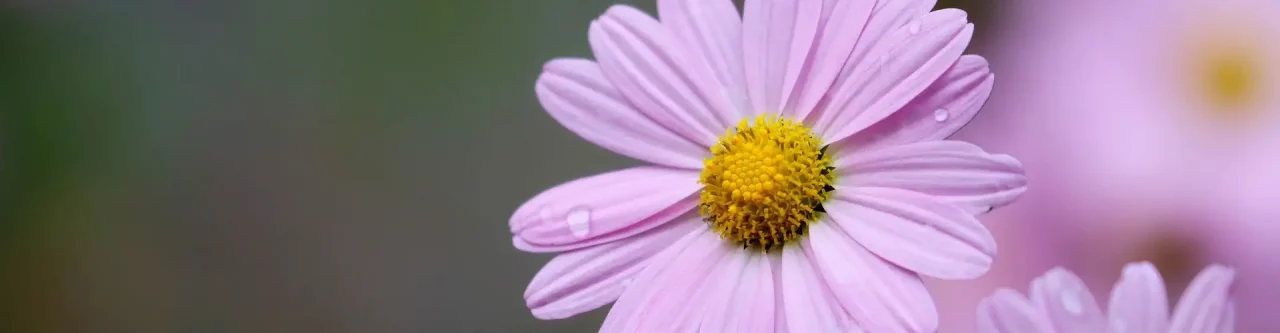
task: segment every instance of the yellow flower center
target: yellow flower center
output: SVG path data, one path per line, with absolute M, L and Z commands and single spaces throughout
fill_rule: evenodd
M 1236 50 L 1236 52 L 1213 52 L 1202 60 L 1202 81 L 1209 100 L 1216 111 L 1229 114 L 1246 106 L 1259 97 L 1260 81 L 1256 60 L 1246 50 Z
M 700 211 L 708 223 L 726 239 L 744 246 L 768 250 L 794 240 L 805 233 L 808 225 L 824 212 L 822 204 L 833 190 L 834 175 L 831 158 L 825 154 L 826 147 L 806 126 L 783 117 L 761 115 L 750 122 L 750 118 L 744 119 L 734 128 L 729 129 L 712 148 L 712 157 L 707 159 L 699 181 L 704 187 L 700 199 Z

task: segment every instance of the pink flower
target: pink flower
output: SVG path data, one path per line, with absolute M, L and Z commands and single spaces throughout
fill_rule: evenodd
M 1028 298 L 1013 290 L 1000 289 L 979 304 L 977 317 L 978 331 L 985 333 L 1233 333 L 1235 307 L 1231 294 L 1235 271 L 1216 264 L 1206 268 L 1196 277 L 1183 295 L 1171 317 L 1164 282 L 1154 265 L 1146 262 L 1127 264 L 1121 278 L 1112 290 L 1107 311 L 1105 315 L 1088 289 L 1077 276 L 1062 268 L 1056 268 L 1032 282 Z
M 1114 283 L 1124 263 L 1146 260 L 1158 266 L 1171 290 L 1181 290 L 1205 263 L 1222 263 L 1238 270 L 1239 329 L 1243 332 L 1264 332 L 1278 325 L 1271 309 L 1280 293 L 1272 284 L 1280 275 L 1273 256 L 1280 248 L 1274 237 L 1280 229 L 1280 205 L 1275 205 L 1280 189 L 1280 81 L 1280 2 L 1267 0 L 1072 0 L 1068 1 L 1012 2 L 1015 20 L 993 47 L 993 62 L 1001 64 L 1001 84 L 980 118 L 958 135 L 991 151 L 1018 155 L 1037 188 L 997 214 L 983 218 L 1003 248 L 1018 248 L 1014 241 L 1039 244 L 1016 253 L 1027 259 L 1016 263 L 1007 252 L 978 283 L 946 282 L 930 285 L 940 308 L 944 328 L 972 329 L 972 310 L 978 300 L 1000 286 L 1023 285 L 1032 277 L 1057 264 L 1069 269 L 1091 286 Z
M 1011 202 L 1026 190 L 1021 164 L 1010 156 L 988 154 L 972 144 L 944 140 L 974 117 L 989 95 L 994 79 L 983 57 L 962 55 L 973 33 L 963 10 L 932 10 L 933 0 L 747 1 L 741 17 L 730 0 L 658 0 L 659 21 L 632 7 L 614 6 L 591 24 L 588 36 L 596 60 L 556 59 L 547 63 L 535 89 L 547 112 L 572 132 L 611 151 L 652 164 L 583 178 L 549 189 L 523 204 L 510 218 L 514 246 L 528 252 L 561 252 L 532 281 L 524 296 L 534 316 L 544 319 L 566 318 L 616 301 L 600 331 L 680 332 L 691 331 L 758 332 L 934 332 L 937 327 L 936 309 L 919 276 L 966 280 L 987 272 L 997 251 L 992 236 L 974 216 Z

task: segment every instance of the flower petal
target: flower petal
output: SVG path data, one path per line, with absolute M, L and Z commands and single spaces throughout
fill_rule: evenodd
M 775 331 L 776 305 L 774 295 L 773 269 L 770 265 L 768 256 L 760 253 L 744 253 L 734 255 L 748 258 L 745 268 L 739 272 L 739 276 L 726 277 L 708 282 L 714 284 L 726 284 L 735 287 L 729 295 L 712 296 L 712 302 L 725 301 L 722 305 L 709 307 L 708 313 L 703 318 L 698 332 L 722 332 L 727 333 L 750 332 L 771 333 Z
M 674 242 L 698 228 L 705 228 L 697 217 L 678 222 L 668 223 L 629 238 L 569 252 L 556 256 L 534 277 L 524 294 L 526 303 L 535 317 L 542 319 L 562 319 L 595 309 L 616 300 L 633 278 L 650 263 L 649 259 L 668 247 Z
M 635 326 L 635 332 L 711 332 L 706 326 L 713 316 L 718 323 L 726 320 L 725 316 L 735 304 L 730 301 L 735 298 L 738 285 L 748 267 L 749 259 L 747 255 L 726 247 L 719 262 L 706 262 L 712 266 L 710 273 L 700 277 L 679 277 L 680 271 L 671 271 L 668 279 L 677 279 L 674 285 L 684 289 L 679 294 L 673 294 L 669 297 L 651 298 L 668 292 L 668 286 L 656 286 L 658 294 L 651 294 L 650 302 L 643 304 L 644 319 L 634 319 L 630 326 Z
M 1120 279 L 1113 288 L 1108 306 L 1108 316 L 1112 333 L 1135 332 L 1166 332 L 1169 318 L 1169 309 L 1165 286 L 1162 278 L 1155 266 L 1148 262 L 1126 264 Z
M 935 332 L 939 326 L 936 305 L 917 274 L 889 263 L 869 252 L 827 219 L 809 225 L 809 237 L 803 238 L 802 243 L 809 258 L 813 258 L 821 270 L 824 280 L 841 304 L 863 328 L 871 332 Z
M 996 253 L 996 243 L 989 231 L 972 215 L 954 206 L 940 202 L 927 195 L 900 189 L 867 187 L 863 188 L 837 188 L 835 198 L 824 204 L 829 215 L 848 234 L 860 244 L 880 257 L 906 269 L 927 276 L 943 279 L 972 279 L 980 276 L 989 270 Z
M 936 5 L 936 0 L 896 0 L 894 1 L 876 1 L 875 5 L 860 34 L 857 42 L 842 68 L 821 102 L 806 119 L 807 124 L 816 124 L 818 119 L 823 119 L 821 115 L 828 112 L 837 112 L 841 110 L 830 110 L 830 98 L 839 92 L 840 88 L 853 80 L 864 84 L 867 78 L 854 75 L 854 71 L 859 63 L 867 62 L 867 55 L 880 44 L 880 41 L 893 32 L 904 26 L 910 21 L 915 20 L 928 13 Z
M 828 92 L 847 61 L 854 48 L 859 42 L 860 35 L 878 1 L 824 1 L 824 10 L 818 26 L 817 35 L 801 78 L 797 82 L 793 99 L 790 104 L 785 106 L 782 113 L 803 121 Z
M 1051 270 L 1043 276 L 1033 281 L 1031 287 L 1030 294 L 1032 302 L 1042 311 L 1046 314 L 1060 332 L 1105 332 L 1107 328 L 1106 319 L 1088 288 L 1077 276 L 1060 267 Z
M 612 306 L 599 332 L 634 332 L 634 329 L 624 330 L 630 319 L 643 309 L 641 308 L 642 302 L 647 294 L 651 292 L 651 286 L 664 274 L 669 274 L 672 264 L 696 244 L 706 245 L 705 240 L 709 234 L 709 228 L 697 228 L 680 239 L 651 259 L 649 264 L 631 282 L 623 293 Z
M 785 306 L 782 304 L 784 297 L 783 293 L 784 285 L 782 274 L 782 267 L 783 267 L 781 250 L 768 253 L 769 264 L 772 268 L 772 280 L 775 285 L 772 289 L 774 294 L 773 298 L 776 303 L 774 308 L 775 312 L 774 333 L 788 333 L 792 332 L 787 319 Z
M 1235 309 L 1236 306 L 1234 302 L 1228 302 L 1225 306 L 1225 308 L 1222 313 L 1222 320 L 1219 321 L 1219 325 L 1217 328 L 1216 333 L 1232 333 L 1236 332 L 1235 327 L 1236 310 Z
M 1229 333 L 1234 321 L 1234 307 L 1231 292 L 1235 276 L 1235 270 L 1218 265 L 1210 265 L 1195 277 L 1179 301 L 1173 314 L 1169 328 L 1170 333 Z
M 834 163 L 836 170 L 843 174 L 837 178 L 838 185 L 846 187 L 883 187 L 904 189 L 931 195 L 944 202 L 954 204 L 973 214 L 985 212 L 1012 202 L 1026 191 L 1027 182 L 1022 164 L 1012 156 L 989 154 L 978 147 L 969 143 L 957 141 L 929 141 L 886 148 L 873 151 L 838 151 Z
M 660 165 L 693 169 L 701 168 L 703 159 L 709 154 L 707 149 L 686 139 L 655 122 L 639 111 L 605 78 L 598 65 L 591 61 L 583 59 L 556 59 L 547 63 L 537 81 L 535 89 L 539 100 L 550 115 L 568 129 L 586 140 L 619 154 Z
M 1009 289 L 1002 288 L 980 302 L 977 311 L 977 323 L 978 333 L 1055 333 L 1048 318 L 1026 298 L 1017 292 Z
M 712 283 L 711 279 L 740 276 L 745 263 L 745 256 L 739 257 L 742 252 L 737 251 L 705 227 L 694 231 L 654 258 L 651 264 L 640 274 L 620 297 L 611 310 L 604 323 L 601 332 L 682 332 L 695 330 L 713 297 L 701 297 L 701 295 L 714 295 L 722 284 Z
M 822 113 L 815 126 L 825 142 L 836 142 L 862 130 L 899 110 L 937 80 L 947 70 L 953 65 L 967 46 L 972 36 L 973 30 L 972 24 L 968 24 L 964 12 L 957 9 L 944 9 L 927 14 L 901 28 L 878 42 L 874 50 L 868 56 L 873 60 L 857 63 L 852 75 L 864 79 L 847 81 L 833 90 L 833 96 L 826 112 Z
M 853 76 L 857 64 L 866 62 L 871 51 L 876 50 L 884 39 L 912 21 L 917 20 L 931 11 L 936 4 L 936 0 L 893 0 L 891 1 L 877 1 L 875 6 L 860 35 L 858 42 L 842 70 L 837 82 L 844 82 L 850 80 L 862 80 Z
M 872 150 L 904 144 L 945 139 L 966 125 L 978 112 L 989 98 L 996 77 L 991 74 L 986 60 L 977 55 L 963 55 L 955 64 L 927 89 L 900 110 L 844 140 L 840 143 L 859 150 Z
M 694 171 L 653 167 L 636 167 L 578 179 L 549 189 L 535 196 L 517 209 L 510 221 L 516 247 L 528 252 L 552 252 L 573 250 L 628 237 L 668 222 L 680 215 L 691 212 L 699 200 L 694 194 L 702 187 L 697 183 L 698 173 Z
M 789 330 L 798 333 L 808 332 L 819 333 L 843 333 L 851 331 L 856 325 L 853 320 L 833 297 L 832 292 L 823 279 L 818 268 L 799 246 L 789 246 L 782 249 L 781 281 L 779 285 L 782 290 L 781 306 L 784 310 Z
M 622 5 L 615 5 L 590 25 L 589 42 L 605 76 L 635 105 L 649 117 L 705 147 L 709 147 L 716 142 L 718 134 L 728 128 L 729 124 L 721 119 L 734 113 L 721 88 L 717 87 L 712 71 L 675 36 L 657 21 L 637 9 Z
M 659 0 L 657 5 L 661 23 L 682 40 L 684 44 L 693 48 L 714 74 L 717 86 L 721 88 L 732 106 L 724 120 L 726 124 L 732 124 L 747 116 L 749 105 L 742 55 L 742 18 L 732 0 Z
M 743 55 L 748 91 L 755 113 L 778 112 L 784 109 L 800 76 L 806 59 L 816 36 L 819 20 L 823 10 L 822 0 L 750 0 L 745 3 L 743 23 Z

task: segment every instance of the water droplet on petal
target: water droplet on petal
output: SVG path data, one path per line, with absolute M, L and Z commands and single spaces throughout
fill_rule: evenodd
M 919 20 L 913 20 L 913 21 L 909 23 L 908 30 L 909 33 L 913 35 L 919 33 L 922 27 L 922 22 Z
M 1076 290 L 1069 289 L 1061 292 L 1060 301 L 1064 310 L 1073 315 L 1078 315 L 1082 313 L 1083 309 L 1079 294 Z
M 589 209 L 582 207 L 571 209 L 567 216 L 567 220 L 569 228 L 573 235 L 579 237 L 584 237 L 588 235 L 590 226 L 591 213 Z
M 935 121 L 940 122 L 944 122 L 949 119 L 949 111 L 945 109 L 938 109 L 934 111 L 934 117 Z

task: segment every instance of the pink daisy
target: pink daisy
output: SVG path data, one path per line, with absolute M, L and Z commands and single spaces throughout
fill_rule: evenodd
M 1033 174 L 1029 176 L 1038 189 L 984 220 L 1003 248 L 1018 248 L 1018 242 L 1036 242 L 1037 247 L 1003 256 L 977 284 L 967 281 L 930 284 L 939 306 L 943 328 L 973 329 L 973 307 L 998 286 L 1022 285 L 1056 264 L 1066 267 L 1090 285 L 1113 284 L 1127 262 L 1150 261 L 1158 267 L 1171 290 L 1182 291 L 1204 264 L 1227 264 L 1238 272 L 1236 303 L 1240 304 L 1236 325 L 1241 332 L 1271 332 L 1280 322 L 1271 309 L 1280 293 L 1270 282 L 1280 278 L 1275 256 L 1280 247 L 1274 236 L 1280 232 L 1280 167 L 1280 57 L 1280 0 L 1067 0 L 1012 2 L 1008 34 L 992 46 L 994 62 L 1002 65 L 1001 89 L 984 108 L 983 116 L 957 135 L 991 150 L 1016 155 Z
M 1229 333 L 1234 331 L 1235 306 L 1231 295 L 1235 274 L 1234 270 L 1218 265 L 1209 266 L 1198 274 L 1181 298 L 1171 317 L 1164 282 L 1154 265 L 1147 262 L 1126 264 L 1121 278 L 1112 290 L 1106 315 L 1099 307 L 1089 290 L 1077 276 L 1062 268 L 1055 268 L 1031 283 L 1030 299 L 1013 290 L 1001 289 L 981 302 L 978 309 L 978 331 L 984 333 Z
M 932 10 L 932 0 L 747 1 L 742 16 L 730 0 L 658 0 L 659 21 L 632 7 L 613 6 L 589 26 L 589 39 L 596 60 L 558 59 L 548 62 L 535 87 L 539 99 L 551 116 L 587 141 L 651 164 L 588 177 L 551 188 L 524 203 L 510 218 L 514 246 L 528 252 L 562 252 L 537 274 L 524 294 L 527 304 L 538 319 L 566 318 L 614 302 L 601 332 L 853 332 L 934 332 L 937 327 L 937 312 L 920 276 L 965 280 L 986 273 L 996 252 L 995 240 L 974 216 L 1009 203 L 1026 190 L 1021 164 L 1009 156 L 988 154 L 973 144 L 944 140 L 971 120 L 988 98 L 994 79 L 983 57 L 962 55 L 973 33 L 963 10 Z

